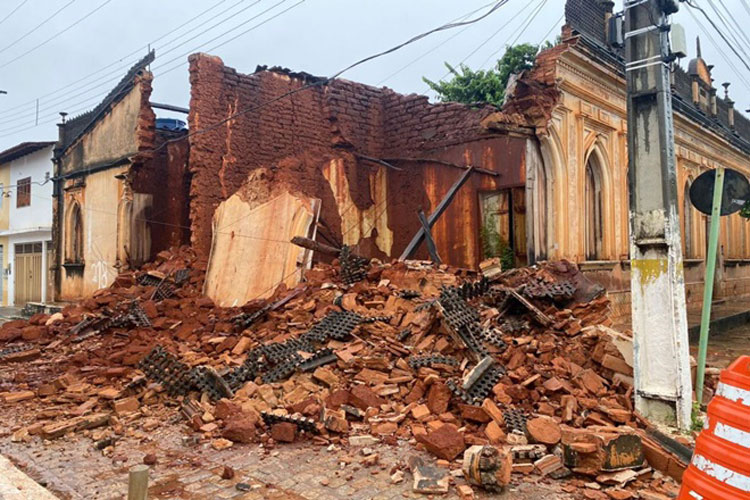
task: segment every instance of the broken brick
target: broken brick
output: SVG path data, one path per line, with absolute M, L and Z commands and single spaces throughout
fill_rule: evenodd
M 371 390 L 363 385 L 354 385 L 349 392 L 349 403 L 362 410 L 366 410 L 371 407 L 378 408 L 386 402 Z
M 439 428 L 417 438 L 418 441 L 423 444 L 429 452 L 438 457 L 447 460 L 453 460 L 465 450 L 465 443 L 463 434 L 459 432 L 455 425 L 451 424 L 443 424 Z
M 233 415 L 230 420 L 226 424 L 222 433 L 222 437 L 231 441 L 241 443 L 250 443 L 255 440 L 257 433 L 256 427 L 257 425 L 257 420 L 248 415 Z
M 527 421 L 526 426 L 527 432 L 534 442 L 550 445 L 555 445 L 561 440 L 561 432 L 559 424 L 553 419 L 550 417 L 542 416 Z
M 287 422 L 281 422 L 272 425 L 270 430 L 271 436 L 275 441 L 280 442 L 284 442 L 291 443 L 296 439 L 297 429 L 297 425 Z
M 441 382 L 434 382 L 429 389 L 427 399 L 427 406 L 433 414 L 440 414 L 446 412 L 449 406 L 452 394 L 448 386 Z

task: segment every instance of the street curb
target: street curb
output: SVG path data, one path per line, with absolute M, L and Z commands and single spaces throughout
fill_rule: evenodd
M 58 500 L 58 498 L 13 465 L 6 457 L 0 455 L 0 500 Z
M 709 328 L 711 337 L 714 338 L 731 329 L 750 323 L 750 311 L 745 311 L 735 314 L 711 320 Z M 700 324 L 691 327 L 688 331 L 689 335 L 689 340 L 693 342 L 698 340 L 700 333 Z

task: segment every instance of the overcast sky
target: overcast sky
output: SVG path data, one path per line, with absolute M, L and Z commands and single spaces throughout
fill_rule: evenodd
M 74 116 L 96 105 L 136 59 L 145 54 L 150 42 L 158 55 L 152 69 L 155 75 L 153 100 L 187 107 L 189 99 L 187 53 L 202 51 L 214 54 L 242 72 L 253 72 L 258 64 L 277 65 L 324 76 L 334 73 L 357 60 L 393 46 L 427 30 L 480 9 L 472 18 L 485 11 L 488 0 L 63 0 L 0 0 L 0 89 L 9 93 L 0 97 L 0 151 L 26 140 L 56 140 L 58 112 L 65 111 Z M 347 72 L 343 78 L 390 87 L 402 93 L 427 93 L 421 76 L 439 80 L 445 74 L 444 61 L 488 68 L 501 54 L 507 43 L 528 42 L 536 44 L 559 35 L 565 0 L 508 0 L 508 4 L 477 24 L 437 34 Z M 683 5 L 673 21 L 683 24 L 688 34 L 690 57 L 695 55 L 695 34 L 701 34 L 704 59 L 715 66 L 714 75 L 717 85 L 727 80 L 735 83 L 730 92 L 742 111 L 750 106 L 750 86 L 750 71 L 736 58 L 704 19 L 700 20 L 716 42 L 714 46 Z M 750 26 L 750 16 L 742 0 L 694 0 L 708 10 L 710 1 L 727 6 L 740 26 Z M 36 99 L 39 98 L 39 125 L 35 127 Z

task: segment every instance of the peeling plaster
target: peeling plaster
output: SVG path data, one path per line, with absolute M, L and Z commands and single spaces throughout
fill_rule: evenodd
M 393 238 L 393 231 L 388 227 L 387 192 L 387 174 L 384 168 L 378 168 L 370 178 L 370 194 L 374 205 L 364 210 L 360 210 L 352 198 L 343 160 L 337 159 L 331 161 L 323 167 L 323 174 L 332 189 L 341 221 L 341 232 L 343 236 L 343 243 L 347 245 L 356 245 L 361 240 L 372 236 L 374 231 L 377 231 L 375 242 L 378 248 L 387 255 L 392 256 Z

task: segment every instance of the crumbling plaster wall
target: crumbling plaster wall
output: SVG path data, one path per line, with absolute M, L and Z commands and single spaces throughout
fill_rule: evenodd
M 69 147 L 61 162 L 60 174 L 68 174 L 83 169 L 115 162 L 123 158 L 138 153 L 138 140 L 134 132 L 138 126 L 141 115 L 142 94 L 137 86 L 126 96 L 105 116 L 96 124 L 92 131 L 86 134 L 75 143 Z
M 131 186 L 134 192 L 149 195 L 153 201 L 153 205 L 149 211 L 150 239 L 150 258 L 155 257 L 158 253 L 171 247 L 189 244 L 190 237 L 189 222 L 189 204 L 190 174 L 188 170 L 189 147 L 186 132 L 177 133 L 158 130 L 155 139 L 155 151 L 146 159 L 135 165 L 131 174 L 132 180 Z
M 416 212 L 421 206 L 429 214 L 460 175 L 462 170 L 432 162 L 413 162 L 406 159 L 425 158 L 475 166 L 502 173 L 498 178 L 474 173 L 434 229 L 442 259 L 455 264 L 475 267 L 480 261 L 478 192 L 525 185 L 524 158 L 528 133 L 487 132 L 479 123 L 494 110 L 490 108 L 473 109 L 456 103 L 432 105 L 423 96 L 402 96 L 388 89 L 379 89 L 343 80 L 313 87 L 276 101 L 271 100 L 316 81 L 312 76 L 265 69 L 250 75 L 239 74 L 216 57 L 198 53 L 190 58 L 191 89 L 190 130 L 210 129 L 190 137 L 191 211 L 192 245 L 206 259 L 211 239 L 211 220 L 218 204 L 238 190 L 252 170 L 266 167 L 291 190 L 322 200 L 320 241 L 355 243 L 362 254 L 381 257 L 398 256 L 419 227 Z M 397 171 L 362 159 L 361 155 L 385 159 L 403 170 Z
M 565 258 L 579 263 L 588 276 L 607 288 L 613 303 L 615 322 L 628 323 L 630 316 L 630 296 L 627 164 L 627 121 L 625 83 L 623 78 L 584 47 L 578 46 L 573 38 L 559 46 L 541 53 L 531 79 L 546 85 L 553 83 L 560 94 L 558 102 L 546 108 L 550 119 L 536 129 L 548 185 L 546 225 L 548 247 L 541 251 L 552 258 Z M 677 163 L 678 202 L 684 250 L 687 231 L 691 240 L 691 253 L 684 256 L 687 304 L 691 310 L 700 309 L 705 268 L 706 217 L 691 208 L 692 224 L 686 228 L 684 192 L 690 182 L 704 171 L 721 165 L 750 175 L 748 156 L 721 137 L 679 113 L 675 113 L 675 139 Z M 750 295 L 750 232 L 745 221 L 736 214 L 722 219 L 721 249 L 717 296 Z M 588 262 L 584 255 L 584 170 L 590 155 L 597 155 L 604 170 L 604 202 L 603 261 Z M 538 230 L 533 223 L 545 219 L 537 214 L 533 202 L 530 209 L 532 231 Z M 514 103 L 512 111 L 521 112 L 524 106 Z
M 117 273 L 129 264 L 137 265 L 151 257 L 158 251 L 186 241 L 187 210 L 183 207 L 187 199 L 187 142 L 170 144 L 154 154 L 157 138 L 154 113 L 149 103 L 152 77 L 149 72 L 136 76 L 133 88 L 58 158 L 57 175 L 61 177 L 53 209 L 55 215 L 53 228 L 56 295 L 56 300 L 74 300 L 91 295 L 96 290 L 110 285 Z M 72 262 L 66 252 L 71 234 L 66 234 L 64 220 L 74 201 L 79 204 L 82 215 L 83 245 L 81 262 Z M 153 210 L 156 199 L 159 211 Z M 171 194 L 172 188 L 182 190 Z
M 64 300 L 88 296 L 97 290 L 110 285 L 117 274 L 116 262 L 118 255 L 118 224 L 117 207 L 113 205 L 112 200 L 120 200 L 123 194 L 123 181 L 114 176 L 128 172 L 129 166 L 122 166 L 117 168 L 96 172 L 86 177 L 84 183 L 74 179 L 66 182 L 64 197 L 66 207 L 72 207 L 74 202 L 81 206 L 83 238 L 83 267 L 72 266 L 70 262 L 64 266 L 60 297 Z M 62 230 L 62 242 L 72 237 L 68 232 L 69 228 L 63 225 Z M 65 244 L 60 249 L 65 261 Z

